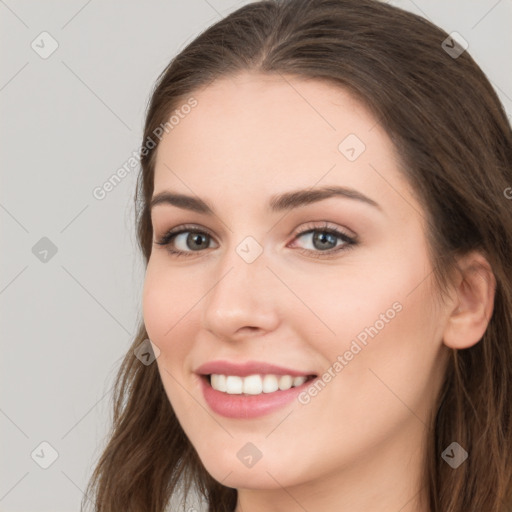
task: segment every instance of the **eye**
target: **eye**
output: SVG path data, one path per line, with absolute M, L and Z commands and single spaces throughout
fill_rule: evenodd
M 208 248 L 208 241 L 212 239 L 212 236 L 206 231 L 197 229 L 195 226 L 184 225 L 177 228 L 172 229 L 166 233 L 155 243 L 159 245 L 165 246 L 170 253 L 177 256 L 188 256 L 195 252 L 201 252 L 202 249 Z M 172 246 L 174 245 L 178 245 L 177 249 Z M 191 251 L 187 250 L 191 246 Z
M 295 234 L 296 239 L 303 238 L 310 241 L 309 245 L 314 249 L 299 249 L 300 252 L 318 258 L 327 258 L 333 256 L 342 251 L 345 251 L 358 245 L 357 237 L 351 236 L 326 222 L 321 227 L 313 223 Z
M 320 226 L 311 223 L 300 231 L 296 232 L 294 240 L 302 238 L 310 238 L 310 249 L 299 248 L 298 251 L 312 257 L 321 258 L 329 257 L 342 251 L 354 247 L 358 244 L 357 237 L 351 236 L 336 228 L 327 223 Z M 214 238 L 209 232 L 203 229 L 198 229 L 196 226 L 184 225 L 172 229 L 164 234 L 155 244 L 165 246 L 170 254 L 176 256 L 191 256 L 195 252 L 201 252 L 205 249 L 209 248 L 209 243 Z

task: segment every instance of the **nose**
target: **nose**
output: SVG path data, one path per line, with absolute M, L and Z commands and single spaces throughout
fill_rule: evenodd
M 202 321 L 203 327 L 217 337 L 226 340 L 240 339 L 253 335 L 259 335 L 276 329 L 279 321 L 279 312 L 276 305 L 283 303 L 276 297 L 280 292 L 278 279 L 267 267 L 268 261 L 263 252 L 252 262 L 245 261 L 233 248 L 219 263 L 207 293 L 202 303 Z

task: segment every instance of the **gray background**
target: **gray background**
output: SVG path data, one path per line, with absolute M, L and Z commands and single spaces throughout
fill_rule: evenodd
M 1 437 L 0 512 L 77 511 L 94 463 L 100 453 L 110 419 L 110 391 L 118 365 L 132 340 L 141 311 L 141 294 L 144 270 L 135 240 L 133 200 L 138 166 L 102 200 L 95 199 L 91 191 L 102 184 L 137 151 L 141 141 L 144 112 L 154 80 L 171 58 L 204 28 L 248 1 L 210 0 L 136 2 L 116 0 L 30 1 L 0 0 L 0 46 L 3 55 L 0 76 L 1 183 L 0 188 L 1 255 L 0 274 L 1 365 L 0 426 Z M 389 2 L 426 17 L 449 32 L 458 31 L 469 43 L 468 50 L 491 80 L 511 118 L 512 108 L 512 0 L 452 1 L 403 0 Z M 60 46 L 45 60 L 30 46 L 34 42 L 48 51 L 51 41 L 38 36 L 46 30 Z M 59 456 L 46 470 L 38 465 L 50 462 L 51 450 L 39 443 L 47 441 Z M 47 237 L 58 251 L 43 253 L 48 243 L 41 238 Z

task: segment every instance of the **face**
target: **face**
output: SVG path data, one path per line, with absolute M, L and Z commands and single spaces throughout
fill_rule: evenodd
M 437 301 L 427 251 L 424 214 L 400 171 L 392 143 L 368 110 L 344 89 L 318 81 L 244 73 L 234 78 L 219 80 L 193 95 L 198 103 L 161 140 L 156 159 L 154 196 L 161 199 L 152 209 L 154 241 L 143 290 L 143 315 L 148 335 L 161 352 L 156 361 L 166 392 L 181 425 L 210 475 L 229 487 L 259 489 L 308 484 L 385 456 L 402 461 L 420 453 L 432 404 L 444 371 L 445 347 L 442 342 L 443 311 Z M 228 375 L 216 378 L 216 391 L 202 374 Z M 161 192 L 190 196 L 195 201 L 179 201 Z M 335 189 L 341 192 L 331 195 L 313 191 Z M 162 240 L 171 229 L 175 236 Z M 211 209 L 195 204 L 200 199 Z

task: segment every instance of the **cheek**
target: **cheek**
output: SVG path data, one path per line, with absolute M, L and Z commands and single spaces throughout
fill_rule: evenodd
M 427 381 L 440 346 L 438 319 L 439 314 L 432 305 L 432 271 L 420 229 L 410 233 L 403 244 L 385 243 L 379 249 L 365 253 L 357 263 L 343 269 L 343 273 L 336 282 L 324 280 L 328 284 L 323 290 L 316 284 L 309 298 L 323 321 L 330 327 L 331 333 L 323 337 L 311 335 L 309 339 L 318 340 L 317 347 L 332 366 L 342 356 L 346 355 L 343 370 L 337 364 L 338 373 L 345 375 L 343 382 L 350 382 L 351 394 L 358 392 L 353 389 L 377 390 L 386 386 L 377 378 L 382 373 L 386 381 L 402 388 L 406 380 L 417 382 L 418 388 Z
M 183 373 L 187 371 L 186 362 L 193 344 L 183 340 L 194 340 L 194 324 L 197 320 L 196 316 L 199 309 L 193 307 L 197 301 L 196 292 L 186 285 L 187 279 L 183 277 L 182 273 L 169 271 L 164 262 L 159 261 L 155 258 L 149 262 L 146 272 L 142 297 L 142 306 L 144 322 L 148 336 L 160 349 L 160 354 L 156 361 L 165 391 L 172 406 L 181 424 L 195 404 L 183 390 L 182 386 L 186 384 L 188 376 Z M 191 413 L 198 414 L 195 409 Z
M 169 322 L 168 315 L 165 314 L 171 306 L 168 294 L 164 293 L 165 286 L 162 286 L 161 280 L 158 279 L 157 271 L 154 265 L 150 262 L 147 267 L 142 297 L 142 308 L 144 321 L 147 333 L 152 341 L 157 342 L 157 340 L 161 340 L 167 328 L 169 330 Z
M 422 289 L 410 293 L 424 279 L 428 272 L 423 273 L 423 266 L 401 261 L 385 263 L 381 261 L 381 265 L 373 264 L 343 269 L 334 280 L 332 275 L 319 279 L 304 275 L 294 278 L 294 291 L 309 308 L 298 306 L 293 311 L 289 310 L 296 322 L 300 323 L 304 339 L 315 344 L 315 348 L 331 358 L 349 349 L 353 340 L 357 339 L 362 347 L 369 346 L 372 339 L 392 338 L 400 342 L 400 332 L 411 332 L 416 329 L 423 330 L 427 325 L 424 301 L 428 298 L 422 295 Z
M 192 325 L 199 310 L 193 306 L 197 301 L 197 292 L 190 286 L 191 282 L 179 272 L 170 272 L 161 261 L 150 260 L 146 272 L 142 297 L 142 309 L 145 326 L 149 337 L 161 350 L 161 354 L 159 358 L 165 361 L 168 357 L 172 343 L 173 362 L 179 360 L 187 348 L 187 344 L 172 342 L 176 339 L 186 339 L 188 330 Z
M 336 326 L 340 334 L 337 343 L 332 345 L 328 357 L 332 365 L 342 355 L 342 364 L 336 367 L 339 371 L 333 387 L 347 417 L 361 417 L 360 428 L 371 436 L 375 424 L 392 425 L 415 414 L 426 422 L 430 402 L 437 390 L 441 341 L 438 337 L 437 316 L 431 305 L 429 282 L 420 268 L 410 264 L 409 269 L 402 265 L 399 273 L 392 279 L 373 275 L 370 283 L 355 289 L 345 308 L 341 308 Z M 361 411 L 366 411 L 363 419 Z

